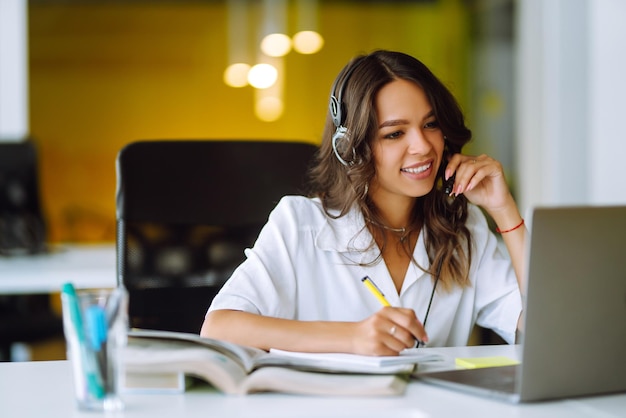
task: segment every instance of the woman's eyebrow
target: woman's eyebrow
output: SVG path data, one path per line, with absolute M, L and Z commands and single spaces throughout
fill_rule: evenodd
M 410 122 L 408 120 L 404 119 L 391 119 L 393 120 L 388 120 L 382 123 L 378 126 L 378 129 L 383 129 L 381 128 L 388 127 L 402 125 L 409 124 Z M 423 121 L 428 119 L 432 117 L 434 117 L 434 111 L 430 110 L 428 113 L 423 116 L 421 120 Z
M 390 120 L 386 121 L 381 124 L 380 124 L 378 128 L 381 129 L 385 127 L 402 125 L 410 123 L 407 120 L 403 119 L 397 119 L 395 120 Z

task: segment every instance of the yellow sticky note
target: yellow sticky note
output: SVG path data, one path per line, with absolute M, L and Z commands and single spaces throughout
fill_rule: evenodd
M 494 367 L 514 365 L 519 364 L 520 362 L 511 358 L 503 356 L 492 356 L 490 357 L 462 358 L 456 358 L 455 362 L 457 366 L 471 369 L 475 368 Z

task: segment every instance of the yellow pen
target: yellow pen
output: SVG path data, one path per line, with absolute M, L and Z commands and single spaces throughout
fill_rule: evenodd
M 369 276 L 364 276 L 361 280 L 372 294 L 378 299 L 383 306 L 391 306 L 391 305 L 387 300 L 384 295 L 371 279 L 370 280 Z
M 384 306 L 392 306 L 387 300 L 384 295 L 371 279 L 369 276 L 364 276 L 361 280 L 370 291 L 380 302 Z M 414 340 L 415 342 L 413 348 L 418 348 L 422 342 L 415 338 Z M 395 331 L 396 327 L 394 325 L 390 331 L 392 335 Z

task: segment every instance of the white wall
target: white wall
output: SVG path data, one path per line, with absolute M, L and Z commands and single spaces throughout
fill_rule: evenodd
M 622 181 L 626 151 L 626 131 L 622 127 L 626 109 L 623 100 L 626 95 L 626 59 L 624 55 L 626 44 L 626 27 L 620 24 L 626 17 L 626 2 L 619 0 L 517 0 L 517 90 L 516 141 L 518 176 L 518 202 L 523 213 L 534 205 L 626 204 L 626 181 Z
M 626 24 L 626 2 L 622 0 L 589 0 L 593 5 L 590 10 L 591 35 L 589 40 L 591 49 L 590 60 L 591 65 L 589 82 L 590 92 L 590 134 L 589 138 L 590 150 L 589 162 L 593 168 L 590 180 L 591 189 L 590 200 L 594 202 L 626 203 Z
M 27 0 L 0 0 L 0 141 L 12 141 L 24 139 L 29 134 L 28 105 L 28 56 L 27 33 Z

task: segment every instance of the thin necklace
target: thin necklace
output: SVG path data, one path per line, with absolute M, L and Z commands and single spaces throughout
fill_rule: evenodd
M 379 223 L 368 218 L 367 221 L 368 222 L 379 227 L 387 230 L 388 231 L 395 232 L 396 234 L 400 234 L 400 242 L 404 242 L 406 238 L 406 227 L 398 228 L 393 228 L 384 224 Z

